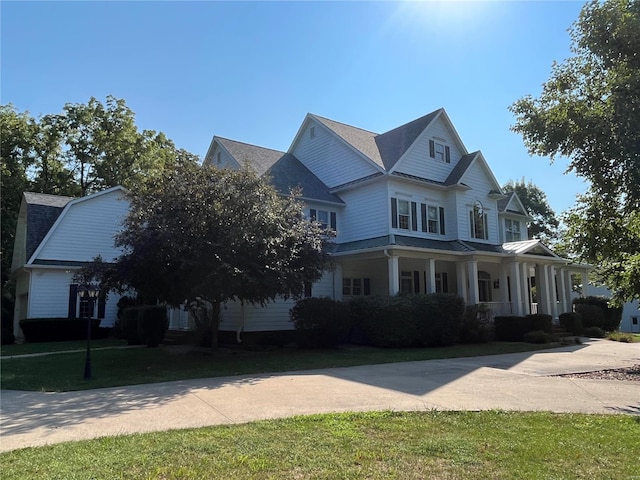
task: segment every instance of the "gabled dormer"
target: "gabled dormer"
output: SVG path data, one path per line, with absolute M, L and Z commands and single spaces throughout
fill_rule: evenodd
M 312 114 L 307 114 L 288 151 L 297 158 L 325 184 L 331 188 L 384 172 L 384 166 L 374 139 L 377 134 Z
M 389 173 L 411 175 L 437 182 L 443 182 L 447 179 L 462 157 L 468 153 L 466 149 L 444 109 L 440 109 L 429 114 L 383 134 L 379 135 L 376 140 Z
M 239 169 L 245 166 L 252 168 L 258 175 L 262 175 L 284 155 L 284 152 L 257 146 L 220 137 L 214 136 L 204 160 L 204 165 L 210 165 L 219 168 Z
M 503 199 L 498 200 L 498 205 L 501 240 L 504 243 L 524 241 L 528 239 L 528 233 L 527 226 L 531 218 L 518 196 L 516 192 L 509 192 Z

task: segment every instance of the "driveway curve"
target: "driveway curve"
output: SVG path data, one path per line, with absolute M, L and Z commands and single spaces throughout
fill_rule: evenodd
M 100 389 L 76 392 L 50 393 L 2 390 L 0 407 L 0 451 L 107 436 L 245 422 L 304 414 L 352 411 L 392 410 L 401 411 L 430 410 L 484 410 L 491 409 L 591 413 L 626 413 L 640 416 L 640 381 L 623 381 L 557 376 L 565 374 L 631 367 L 640 363 L 640 344 L 627 344 L 601 340 L 591 340 L 581 345 L 522 353 L 290 372 L 276 374 L 223 377 Z

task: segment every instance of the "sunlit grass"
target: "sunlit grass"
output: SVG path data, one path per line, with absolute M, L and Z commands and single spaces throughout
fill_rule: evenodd
M 224 426 L 107 438 L 20 450 L 0 455 L 0 467 L 3 479 L 156 479 L 332 479 L 336 478 L 401 479 L 435 478 L 440 479 L 628 479 L 640 476 L 640 425 L 634 417 L 619 415 L 603 415 L 489 412 L 431 412 L 413 413 L 374 412 L 370 413 L 316 415 L 230 426 Z

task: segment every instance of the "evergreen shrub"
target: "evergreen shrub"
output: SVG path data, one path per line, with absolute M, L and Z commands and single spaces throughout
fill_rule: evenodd
M 497 341 L 516 341 L 518 342 L 523 341 L 524 334 L 530 330 L 529 323 L 525 317 L 517 316 L 496 316 L 494 319 L 495 333 Z
M 337 346 L 341 338 L 345 337 L 350 327 L 349 308 L 347 304 L 326 297 L 320 298 L 310 297 L 298 301 L 290 311 L 290 317 L 295 326 L 296 340 L 299 346 L 307 348 L 325 348 Z
M 581 335 L 583 332 L 583 328 L 582 319 L 580 314 L 576 312 L 566 312 L 559 315 L 559 322 L 562 327 L 574 335 Z

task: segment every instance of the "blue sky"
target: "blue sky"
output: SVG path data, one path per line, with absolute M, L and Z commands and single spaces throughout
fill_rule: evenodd
M 135 113 L 138 128 L 162 131 L 179 146 L 204 157 L 213 135 L 286 151 L 307 112 L 382 133 L 444 106 L 469 151 L 481 150 L 500 183 L 524 177 L 546 191 L 550 205 L 559 213 L 571 207 L 586 185 L 572 175 L 563 175 L 567 162 L 560 160 L 550 166 L 548 159 L 529 156 L 520 137 L 508 129 L 515 121 L 507 106 L 526 94 L 538 95 L 555 62 L 571 56 L 568 29 L 577 18 L 583 2 L 455 2 L 17 2 L 1 1 L 1 102 L 37 115 L 60 112 L 65 103 L 86 103 L 92 95 L 102 101 L 110 94 L 123 99 Z

